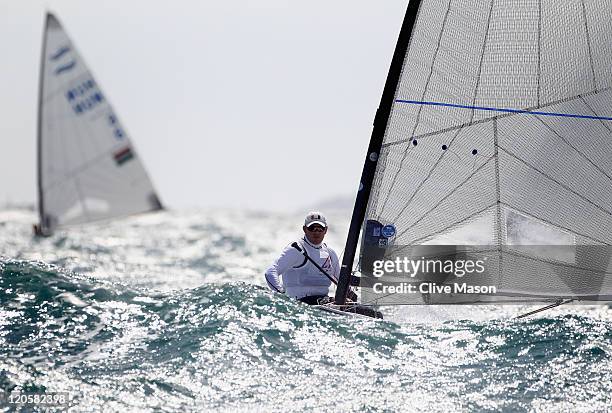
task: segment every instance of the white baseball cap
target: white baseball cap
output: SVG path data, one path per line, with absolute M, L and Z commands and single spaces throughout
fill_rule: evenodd
M 325 217 L 321 212 L 317 211 L 312 211 L 307 214 L 305 218 L 304 225 L 306 227 L 310 227 L 311 225 L 318 224 L 325 228 L 327 227 L 327 222 Z

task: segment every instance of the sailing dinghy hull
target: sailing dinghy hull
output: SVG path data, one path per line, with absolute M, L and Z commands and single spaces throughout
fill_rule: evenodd
M 313 306 L 313 307 L 329 312 L 340 315 L 347 316 L 356 316 L 374 318 L 379 319 L 383 319 L 382 313 L 370 307 L 361 305 L 338 305 L 331 303 L 330 304 L 318 305 Z

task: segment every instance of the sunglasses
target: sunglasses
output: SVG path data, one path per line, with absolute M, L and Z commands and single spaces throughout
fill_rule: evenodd
M 326 228 L 316 225 L 311 226 L 306 228 L 309 232 L 325 232 L 326 230 Z

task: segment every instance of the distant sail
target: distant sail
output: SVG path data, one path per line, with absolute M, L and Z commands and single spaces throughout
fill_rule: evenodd
M 345 254 L 345 273 L 335 301 L 342 302 L 358 233 L 365 235 L 364 247 L 374 234 L 383 247 L 408 248 L 428 243 L 466 244 L 490 246 L 488 277 L 508 296 L 612 300 L 612 100 L 612 53 L 612 2 L 591 0 L 557 2 L 550 0 L 411 0 L 406 16 L 370 143 Z M 551 258 L 543 248 L 518 248 L 522 245 L 561 245 L 566 258 Z M 392 237 L 380 236 L 381 228 L 387 226 Z
M 40 78 L 38 134 L 38 170 L 40 229 L 45 233 L 50 233 L 57 227 L 84 223 L 161 209 L 162 205 L 128 135 L 107 99 L 59 22 L 52 14 L 47 14 L 44 36 Z

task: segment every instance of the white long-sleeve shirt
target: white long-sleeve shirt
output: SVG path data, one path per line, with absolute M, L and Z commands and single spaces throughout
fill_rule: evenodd
M 331 281 L 298 251 L 289 244 L 283 251 L 280 256 L 264 274 L 268 285 L 272 290 L 282 293 L 294 298 L 302 298 L 308 296 L 328 294 Z M 337 282 L 340 272 L 340 266 L 338 257 L 334 250 L 330 248 L 324 243 L 317 246 L 313 245 L 305 237 L 297 241 L 303 250 Z

